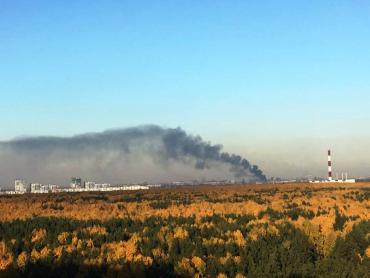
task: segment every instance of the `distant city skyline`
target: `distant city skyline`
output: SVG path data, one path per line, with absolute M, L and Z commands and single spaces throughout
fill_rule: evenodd
M 226 151 L 240 154 L 261 167 L 268 176 L 296 177 L 326 174 L 326 151 L 329 147 L 333 152 L 333 172 L 347 172 L 354 176 L 370 176 L 370 131 L 367 127 L 370 120 L 369 104 L 370 100 L 370 19 L 368 15 L 370 4 L 364 1 L 307 2 L 281 1 L 248 2 L 244 1 L 133 2 L 101 1 L 56 2 L 44 1 L 5 1 L 0 2 L 0 141 L 7 141 L 17 137 L 46 135 L 67 137 L 77 134 L 150 124 L 173 128 L 180 127 L 215 144 L 223 144 Z

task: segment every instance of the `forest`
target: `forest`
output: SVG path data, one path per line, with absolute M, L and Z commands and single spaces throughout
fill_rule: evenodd
M 147 191 L 96 193 L 27 194 L 16 196 L 0 196 L 0 277 L 7 277 L 239 277 L 370 277 L 370 184 L 362 183 L 350 185 L 300 184 L 179 187 L 170 189 L 152 189 Z

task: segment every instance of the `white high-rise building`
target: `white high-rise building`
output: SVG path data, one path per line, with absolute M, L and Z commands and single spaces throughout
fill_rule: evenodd
M 76 189 L 83 188 L 82 183 L 82 179 L 77 177 L 73 177 L 71 180 L 71 182 L 70 187 Z
M 15 192 L 18 193 L 25 193 L 29 191 L 29 186 L 27 185 L 25 180 L 17 179 L 15 181 Z

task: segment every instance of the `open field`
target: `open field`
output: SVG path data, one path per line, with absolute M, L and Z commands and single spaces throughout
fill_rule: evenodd
M 306 184 L 215 186 L 185 187 L 173 189 L 155 189 L 147 191 L 102 193 L 72 193 L 37 195 L 0 196 L 0 268 L 5 276 L 30 276 L 47 271 L 51 275 L 69 277 L 79 274 L 80 276 L 141 277 L 297 277 L 367 277 L 370 270 L 370 183 L 350 184 Z

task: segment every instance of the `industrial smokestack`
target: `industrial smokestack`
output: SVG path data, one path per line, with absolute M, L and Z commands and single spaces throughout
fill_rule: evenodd
M 331 154 L 331 150 L 328 150 L 328 180 L 331 181 L 332 181 L 332 165 Z

